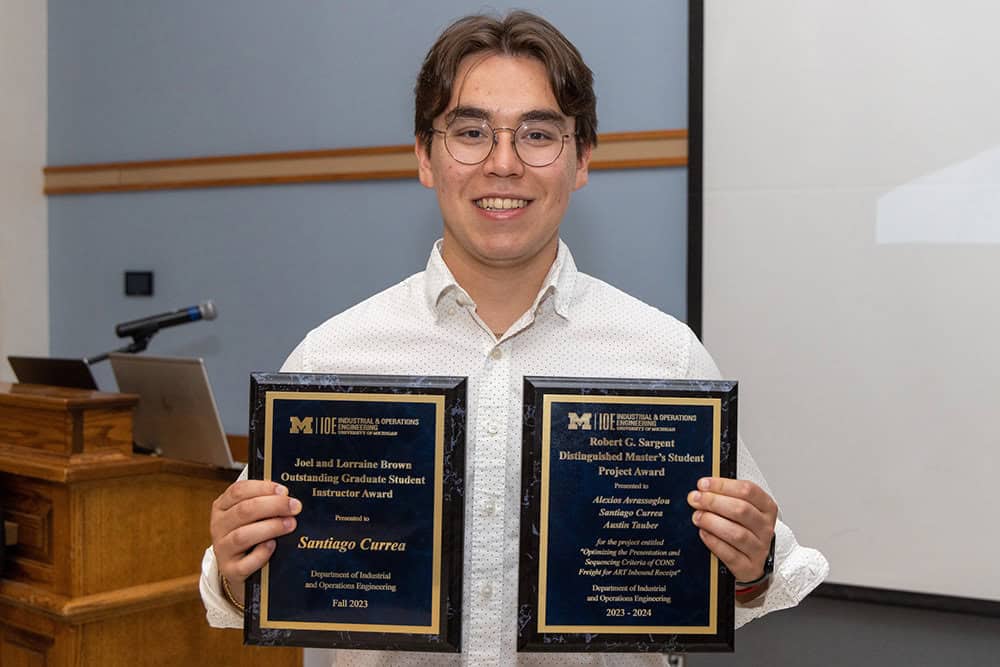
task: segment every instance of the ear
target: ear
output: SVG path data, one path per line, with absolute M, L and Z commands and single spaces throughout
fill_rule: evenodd
M 421 184 L 428 188 L 434 188 L 434 180 L 430 156 L 427 148 L 421 137 L 415 137 L 415 153 L 418 163 L 418 174 Z
M 586 185 L 589 179 L 589 164 L 592 156 L 593 146 L 587 143 L 579 153 L 577 159 L 575 183 L 574 190 L 577 190 Z

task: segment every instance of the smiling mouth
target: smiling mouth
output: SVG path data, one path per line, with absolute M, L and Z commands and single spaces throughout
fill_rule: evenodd
M 479 208 L 486 210 L 505 210 L 525 208 L 528 204 L 530 200 L 503 198 L 483 198 L 474 201 L 474 204 Z

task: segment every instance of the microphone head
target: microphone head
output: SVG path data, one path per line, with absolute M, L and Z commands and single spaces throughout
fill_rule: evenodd
M 203 320 L 214 320 L 217 316 L 217 310 L 213 300 L 206 300 L 199 304 L 198 308 Z

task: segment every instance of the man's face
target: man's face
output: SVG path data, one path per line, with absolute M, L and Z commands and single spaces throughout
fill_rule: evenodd
M 490 267 L 512 267 L 547 266 L 554 259 L 558 240 L 558 230 L 572 192 L 587 183 L 590 147 L 578 156 L 575 139 L 575 119 L 563 117 L 550 86 L 544 65 L 532 58 L 475 54 L 465 58 L 459 66 L 452 99 L 444 113 L 435 120 L 434 128 L 444 130 L 451 112 L 458 107 L 485 118 L 493 128 L 517 128 L 525 119 L 552 114 L 559 118 L 567 138 L 558 160 L 545 167 L 525 166 L 514 152 L 512 132 L 499 132 L 496 146 L 484 162 L 472 166 L 459 163 L 446 150 L 443 135 L 435 134 L 430 154 L 419 137 L 415 143 L 421 184 L 436 190 L 444 224 L 443 256 L 452 269 L 481 270 Z

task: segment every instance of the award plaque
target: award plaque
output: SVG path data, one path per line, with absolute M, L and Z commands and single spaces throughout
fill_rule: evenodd
M 686 497 L 702 476 L 735 477 L 737 445 L 737 387 L 735 381 L 631 380 L 526 377 L 524 383 L 524 430 L 518 636 L 518 651 L 615 652 L 733 651 L 734 626 L 734 578 L 701 541 Z
M 250 644 L 389 650 L 459 651 L 461 634 L 466 378 L 255 373 L 251 377 L 250 478 L 278 482 L 303 503 L 295 531 L 276 540 L 276 548 L 267 564 L 247 580 L 244 638 Z

